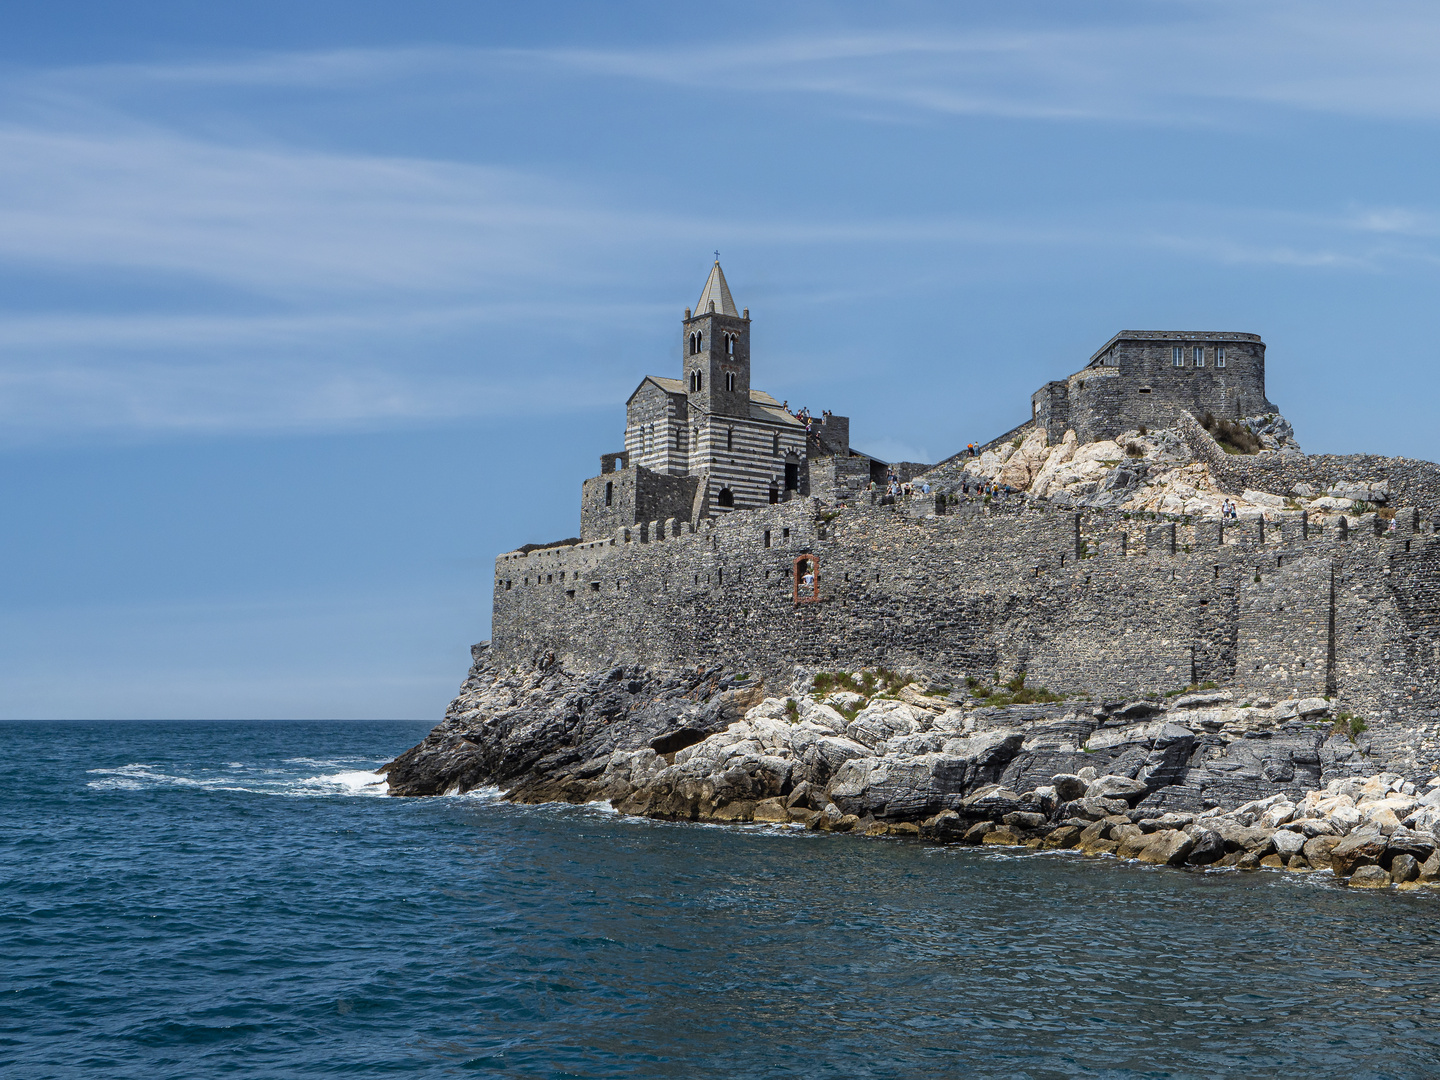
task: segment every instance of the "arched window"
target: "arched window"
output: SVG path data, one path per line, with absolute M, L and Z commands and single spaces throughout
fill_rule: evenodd
M 794 561 L 794 602 L 798 603 L 818 601 L 818 559 L 813 555 L 803 555 Z
M 780 434 L 777 432 L 773 434 L 772 455 L 778 457 L 780 454 Z
M 697 353 L 703 350 L 703 332 L 697 332 L 695 336 L 696 340 L 696 346 L 695 350 Z
M 736 377 L 734 372 L 726 372 L 726 390 L 732 392 L 735 390 Z
M 768 493 L 769 499 L 769 503 L 773 505 L 779 503 L 779 489 L 776 482 L 772 481 L 769 487 Z
M 734 493 L 727 487 L 722 487 L 718 493 L 717 502 L 720 507 L 733 508 L 734 504 Z
M 726 334 L 726 351 L 727 355 L 732 356 L 734 355 L 735 335 L 731 334 Z
M 688 355 L 694 355 L 696 351 L 696 335 L 692 332 L 688 337 Z

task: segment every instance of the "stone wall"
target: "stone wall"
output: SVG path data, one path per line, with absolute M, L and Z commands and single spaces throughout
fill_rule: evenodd
M 1208 411 L 1221 418 L 1236 418 L 1278 411 L 1265 396 L 1264 378 L 1265 346 L 1256 334 L 1238 334 L 1161 332 L 1136 334 L 1124 333 L 1116 336 L 1092 357 L 1090 365 L 1061 382 L 1051 382 L 1031 396 L 1034 420 L 1046 428 L 1049 441 L 1056 442 L 1072 427 L 1081 443 L 1109 439 L 1142 426 L 1154 428 L 1170 426 L 1178 409 L 1202 418 Z M 1181 349 L 1181 366 L 1175 366 L 1173 349 Z M 1224 353 L 1224 367 L 1217 366 L 1221 349 Z
M 596 544 L 503 556 L 497 561 L 493 647 L 500 659 L 515 663 L 551 651 L 573 669 L 594 670 L 625 661 L 669 668 L 719 660 L 734 669 L 786 677 L 794 664 L 830 669 L 888 665 L 1005 680 L 1023 671 L 1032 685 L 1102 699 L 1165 691 L 1208 680 L 1274 698 L 1331 694 L 1379 721 L 1431 725 L 1440 717 L 1436 635 L 1440 628 L 1440 540 L 1429 525 L 1392 536 L 1299 524 L 1150 521 L 1056 511 L 1037 504 L 1011 515 L 969 511 L 922 518 L 867 505 L 824 514 L 808 499 L 704 523 L 695 534 Z M 802 553 L 819 559 L 820 601 L 796 604 L 794 562 Z
M 636 526 L 643 522 L 673 518 L 690 521 L 697 488 L 703 477 L 666 475 L 638 465 L 606 473 L 583 482 L 581 504 L 581 539 L 590 541 L 614 535 L 618 528 Z
M 1387 505 L 1417 508 L 1428 521 L 1440 517 L 1440 466 L 1427 461 L 1371 455 L 1308 455 L 1297 452 L 1268 452 L 1251 456 L 1226 453 L 1190 414 L 1182 411 L 1161 426 L 1177 426 L 1192 452 L 1209 466 L 1211 473 L 1221 487 L 1239 495 L 1246 488 L 1284 496 L 1296 493 L 1296 487 L 1303 484 L 1314 494 L 1326 493 L 1338 484 L 1349 484 L 1361 488 L 1382 488 L 1388 490 Z

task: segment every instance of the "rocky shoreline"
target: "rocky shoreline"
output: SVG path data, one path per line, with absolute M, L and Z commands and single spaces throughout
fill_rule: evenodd
M 1353 886 L 1411 888 L 1440 883 L 1440 777 L 1414 775 L 1375 754 L 1360 724 L 1321 698 L 1281 701 L 1241 697 L 1218 687 L 1129 702 L 1062 701 L 1015 683 L 998 688 L 916 672 L 798 672 L 783 692 L 723 667 L 659 671 L 631 665 L 594 673 L 569 673 L 547 655 L 524 667 L 499 669 L 482 643 L 465 684 L 442 721 L 421 743 L 383 767 L 391 795 L 438 795 L 498 785 L 512 802 L 609 802 L 618 812 L 669 820 L 791 824 L 817 830 L 1080 852 L 1174 866 L 1331 872 Z

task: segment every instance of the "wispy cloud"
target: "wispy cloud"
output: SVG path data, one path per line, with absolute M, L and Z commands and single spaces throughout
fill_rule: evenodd
M 1440 118 L 1440 13 L 1415 5 L 1176 3 L 1143 7 L 1123 24 L 945 25 L 870 32 L 863 27 L 747 38 L 741 30 L 704 47 L 489 49 L 443 46 L 239 56 L 202 61 L 5 72 L 0 96 L 0 275 L 103 284 L 135 305 L 50 298 L 43 314 L 0 299 L 0 426 L 9 438 L 92 430 L 241 430 L 381 423 L 509 410 L 561 410 L 613 399 L 578 333 L 605 320 L 610 351 L 661 310 L 636 284 L 674 249 L 706 250 L 715 237 L 756 251 L 814 250 L 821 264 L 835 252 L 904 252 L 922 279 L 941 250 L 956 274 L 985 273 L 995 255 L 1174 252 L 1208 263 L 1370 273 L 1404 261 L 1435 261 L 1436 213 L 1428 207 L 1350 205 L 1327 215 L 1168 202 L 906 211 L 903 200 L 874 200 L 885 212 L 683 210 L 545 169 L 348 150 L 223 128 L 207 131 L 204 104 L 183 124 L 145 98 L 144 88 L 251 89 L 367 91 L 400 82 L 458 94 L 491 79 L 567 84 L 581 78 L 683 87 L 705 101 L 772 95 L 924 123 L 964 115 L 1155 124 L 1251 123 L 1256 105 L 1425 121 Z M 790 295 L 816 307 L 895 285 L 856 268 L 856 281 L 796 283 Z M 543 378 L 518 340 L 528 335 L 548 350 Z

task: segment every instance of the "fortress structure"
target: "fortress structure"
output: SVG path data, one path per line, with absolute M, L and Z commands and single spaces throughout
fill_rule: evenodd
M 887 504 L 864 489 L 876 460 L 851 452 L 845 418 L 829 417 L 807 437 L 802 425 L 771 397 L 752 389 L 749 312 L 737 311 L 717 263 L 695 311 L 685 314 L 681 378 L 647 377 L 628 401 L 625 452 L 605 455 L 601 475 L 584 482 L 581 542 L 500 555 L 495 564 L 492 653 L 502 665 L 552 654 L 570 670 L 602 670 L 622 662 L 674 668 L 717 662 L 788 685 L 795 667 L 849 671 L 882 665 L 992 682 L 1020 675 L 1059 694 L 1113 701 L 1210 682 L 1259 699 L 1327 697 L 1368 717 L 1375 742 L 1396 754 L 1440 755 L 1440 469 L 1428 463 L 1372 456 L 1309 456 L 1292 451 L 1240 456 L 1224 452 L 1195 418 L 1236 419 L 1274 410 L 1265 394 L 1263 341 L 1244 333 L 1121 333 L 1069 379 L 1046 384 L 1034 397 L 1028 437 L 1091 442 L 1147 427 L 1163 429 L 1228 492 L 1263 492 L 1277 509 L 1242 522 L 1068 507 L 1026 493 L 991 501 L 963 497 L 943 467 L 930 472 L 937 494 Z M 1338 514 L 1301 511 L 1293 493 L 1330 491 L 1340 484 L 1364 485 L 1389 501 Z
M 1051 442 L 1059 441 L 1067 430 L 1074 430 L 1080 443 L 1113 439 L 1128 429 L 1170 427 L 1181 409 L 1199 419 L 1208 413 L 1225 419 L 1279 412 L 1265 397 L 1265 346 L 1258 335 L 1242 333 L 1125 332 L 1115 335 L 1091 357 L 1086 367 L 1064 380 L 1048 382 L 1032 396 L 1032 418 L 1035 425 L 1045 429 Z

